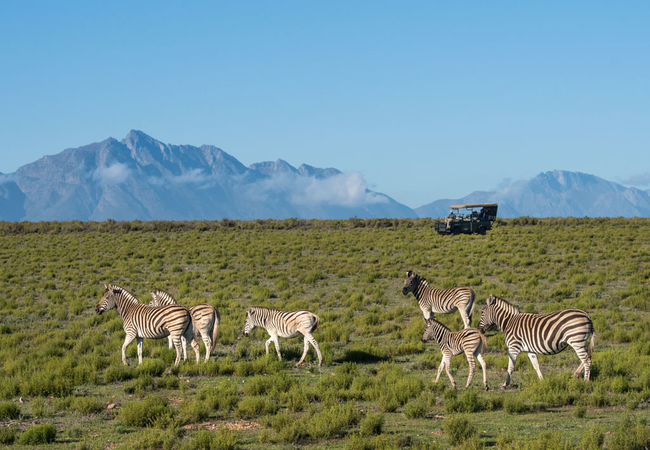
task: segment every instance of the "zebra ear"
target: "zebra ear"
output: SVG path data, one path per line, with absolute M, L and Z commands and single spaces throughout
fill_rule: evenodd
M 490 294 L 486 300 L 486 305 L 489 305 L 487 306 L 494 304 L 494 296 Z
M 407 277 L 411 277 L 413 274 L 414 273 L 410 270 L 408 270 L 407 273 Z
M 108 286 L 105 284 L 104 283 L 105 290 L 108 290 Z

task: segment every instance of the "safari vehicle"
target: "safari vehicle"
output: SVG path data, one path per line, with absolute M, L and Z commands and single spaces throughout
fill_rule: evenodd
M 485 235 L 487 230 L 490 230 L 497 215 L 498 204 L 494 203 L 487 203 L 483 204 L 470 204 L 450 205 L 451 213 L 442 221 L 435 222 L 435 230 L 440 234 L 472 234 L 476 233 Z

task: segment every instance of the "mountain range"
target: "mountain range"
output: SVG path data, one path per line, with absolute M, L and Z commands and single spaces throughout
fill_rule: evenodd
M 12 221 L 71 220 L 196 220 L 278 218 L 290 218 L 409 217 L 417 217 L 412 209 L 383 194 L 368 190 L 359 174 L 345 174 L 333 168 L 322 169 L 303 164 L 297 169 L 282 160 L 259 163 L 246 167 L 235 158 L 217 147 L 164 144 L 140 131 L 132 130 L 121 142 L 112 138 L 45 157 L 21 167 L 13 174 L 0 176 L 0 220 Z
M 555 170 L 541 173 L 529 180 L 512 183 L 493 191 L 476 191 L 462 198 L 456 199 L 441 199 L 415 209 L 419 217 L 441 217 L 448 214 L 450 204 L 491 203 L 498 203 L 498 217 L 517 217 L 521 216 L 540 217 L 619 217 L 650 217 L 650 192 L 631 187 L 629 188 L 593 175 L 577 172 Z
M 450 204 L 494 202 L 499 203 L 499 217 L 534 216 L 650 216 L 650 192 L 624 186 L 587 174 L 563 171 L 544 172 L 530 180 L 517 182 L 491 192 L 477 191 L 459 199 L 443 199 L 412 209 L 383 194 L 368 189 L 359 173 L 344 173 L 334 168 L 318 168 L 305 164 L 297 168 L 282 160 L 256 163 L 246 167 L 235 158 L 217 147 L 164 144 L 140 131 L 133 130 L 121 141 L 112 138 L 45 157 L 21 167 L 12 174 L 0 174 L 0 220 L 10 221 L 75 220 L 195 220 L 289 218 L 343 219 L 353 217 L 444 217 Z

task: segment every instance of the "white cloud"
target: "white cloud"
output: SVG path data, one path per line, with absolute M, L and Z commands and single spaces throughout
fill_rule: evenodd
M 247 195 L 261 201 L 280 195 L 285 196 L 293 205 L 326 205 L 352 207 L 388 202 L 388 197 L 369 191 L 367 184 L 360 173 L 350 173 L 348 174 L 340 174 L 323 179 L 318 179 L 314 177 L 306 177 L 293 174 L 278 174 L 270 178 L 255 183 L 248 188 Z
M 98 168 L 93 174 L 93 179 L 103 185 L 118 184 L 125 182 L 131 175 L 131 171 L 126 164 L 120 163 L 116 163 L 112 165 Z
M 153 177 L 149 178 L 149 182 L 156 185 L 171 184 L 179 185 L 182 184 L 196 184 L 198 188 L 205 188 L 213 186 L 217 181 L 216 176 L 209 173 L 205 173 L 203 169 L 197 168 L 176 176 L 177 175 L 172 175 L 160 177 Z
M 626 179 L 619 181 L 624 185 L 628 186 L 643 187 L 650 186 L 650 172 L 645 172 L 645 173 L 634 175 Z
M 0 174 L 0 185 L 14 181 L 13 176 L 13 175 Z

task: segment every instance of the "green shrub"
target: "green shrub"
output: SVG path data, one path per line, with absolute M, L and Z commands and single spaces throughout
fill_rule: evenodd
M 135 434 L 134 434 L 132 438 L 128 439 L 127 443 L 118 447 L 119 450 L 153 450 L 157 449 L 170 450 L 178 448 L 179 440 L 176 434 L 173 430 L 145 429 Z
M 216 431 L 200 430 L 193 436 L 186 440 L 182 446 L 182 450 L 234 450 L 239 448 L 239 438 L 236 432 L 222 427 Z
M 180 385 L 180 380 L 178 376 L 170 375 L 166 375 L 161 377 L 156 380 L 156 384 L 158 388 L 163 389 L 178 389 Z
M 297 412 L 306 409 L 309 404 L 309 398 L 305 389 L 303 385 L 295 384 L 288 392 L 282 396 L 283 401 L 286 405 L 287 409 L 292 412 Z
M 155 425 L 156 421 L 162 418 L 163 420 L 167 418 L 171 419 L 173 416 L 173 410 L 168 404 L 168 399 L 158 396 L 149 396 L 141 401 L 133 401 L 125 404 L 120 411 L 120 418 L 124 424 L 128 426 L 145 427 L 150 427 Z
M 634 419 L 629 416 L 625 416 L 616 427 L 612 437 L 608 442 L 608 447 L 619 449 L 641 450 L 650 447 L 650 428 L 647 422 L 640 419 Z
M 345 428 L 355 425 L 360 421 L 360 413 L 352 401 L 343 405 L 337 405 L 329 408 L 311 417 L 305 424 L 305 429 L 312 438 L 317 440 L 330 438 L 341 434 Z
M 490 402 L 472 390 L 465 390 L 460 394 L 445 400 L 445 408 L 448 413 L 472 413 L 487 410 L 490 408 Z M 453 390 L 448 392 L 454 392 Z
M 118 381 L 122 381 L 129 380 L 135 377 L 136 373 L 136 369 L 135 368 L 124 365 L 120 362 L 119 364 L 115 364 L 108 367 L 106 369 L 104 372 L 104 380 L 108 383 L 112 383 Z
M 385 422 L 385 418 L 383 414 L 368 413 L 365 418 L 360 421 L 360 431 L 363 436 L 368 436 L 377 435 L 381 434 Z
M 57 432 L 56 428 L 51 424 L 42 424 L 38 425 L 34 425 L 28 428 L 19 436 L 18 443 L 22 445 L 36 445 L 49 444 L 55 441 Z
M 86 415 L 97 413 L 102 411 L 104 406 L 102 402 L 97 398 L 93 396 L 87 396 L 85 397 L 76 397 L 72 402 L 71 409 Z
M 145 359 L 142 364 L 138 365 L 136 371 L 137 375 L 140 376 L 144 374 L 148 375 L 152 377 L 158 377 L 164 374 L 165 369 L 165 365 L 163 361 L 159 359 Z
M 581 450 L 598 450 L 603 448 L 605 437 L 605 433 L 598 424 L 594 424 L 583 433 L 581 442 L 580 447 Z
M 443 422 L 442 427 L 445 435 L 451 446 L 454 446 L 476 437 L 478 433 L 476 426 L 464 415 L 449 415 Z
M 0 444 L 5 445 L 9 445 L 13 444 L 16 438 L 16 429 L 11 426 L 6 427 L 2 426 L 0 429 Z
M 530 406 L 518 395 L 512 395 L 505 398 L 503 406 L 505 411 L 509 414 L 519 414 L 530 411 Z
M 238 404 L 234 414 L 240 418 L 249 419 L 266 415 L 273 414 L 278 410 L 278 403 L 272 398 L 261 396 L 252 396 L 243 398 Z
M 297 443 L 308 437 L 307 431 L 305 429 L 304 422 L 300 420 L 294 415 L 284 412 L 280 412 L 275 415 L 265 417 L 260 420 L 261 424 L 272 429 L 275 434 L 268 433 L 265 429 L 260 435 L 260 443 L 273 442 L 278 443 L 282 442 L 287 443 Z
M 574 410 L 574 416 L 578 418 L 584 418 L 586 415 L 587 411 L 587 407 L 584 405 L 577 405 Z
M 18 418 L 20 414 L 20 409 L 15 403 L 11 402 L 0 402 L 0 420 L 13 420 Z
M 31 411 L 33 416 L 37 418 L 44 417 L 46 408 L 46 400 L 42 397 L 35 397 L 30 403 Z
M 197 423 L 201 422 L 205 420 L 209 417 L 210 411 L 210 407 L 205 402 L 199 401 L 192 402 L 185 402 L 181 408 L 181 415 L 187 422 L 192 423 Z
M 411 400 L 407 403 L 403 409 L 404 415 L 410 419 L 421 418 L 425 416 L 429 408 L 430 402 L 429 397 L 423 394 L 416 398 Z

